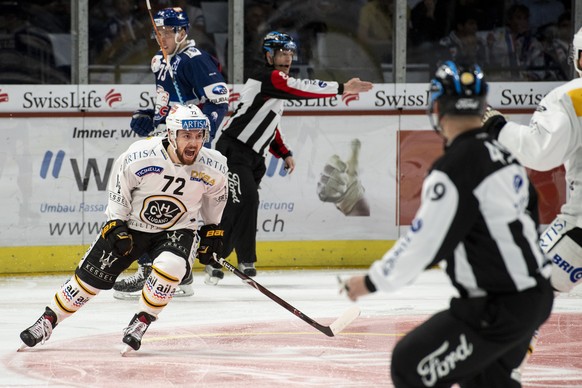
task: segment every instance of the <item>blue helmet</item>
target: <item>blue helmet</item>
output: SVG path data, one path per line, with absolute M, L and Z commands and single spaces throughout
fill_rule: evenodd
M 274 56 L 276 50 L 288 50 L 294 52 L 296 52 L 297 47 L 291 36 L 287 34 L 275 31 L 270 31 L 272 32 L 267 33 L 263 39 L 262 49 L 264 54 L 268 52 L 273 56 Z
M 478 65 L 458 65 L 451 61 L 447 61 L 438 68 L 431 82 L 430 89 L 430 113 L 435 102 L 438 101 L 439 105 L 440 117 L 446 114 L 455 115 L 482 115 L 486 107 L 486 98 L 488 90 L 488 86 L 484 78 L 484 74 Z
M 166 26 L 174 27 L 175 31 L 179 28 L 184 28 L 188 33 L 189 29 L 189 19 L 186 13 L 179 7 L 172 8 L 166 8 L 159 11 L 155 14 L 154 19 L 155 24 L 157 28 L 161 27 Z

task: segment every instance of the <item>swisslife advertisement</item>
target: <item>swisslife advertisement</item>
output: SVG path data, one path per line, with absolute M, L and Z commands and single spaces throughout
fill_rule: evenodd
M 418 193 L 426 170 L 442 150 L 442 144 L 431 128 L 425 112 L 428 99 L 428 84 L 376 84 L 372 91 L 361 95 L 288 103 L 281 127 L 286 141 L 292 148 L 297 165 L 294 174 L 286 175 L 282 161 L 269 155 L 266 160 L 267 172 L 261 183 L 257 239 L 261 241 L 373 240 L 395 241 L 410 221 L 418 205 Z M 0 174 L 1 193 L 0 247 L 86 245 L 91 243 L 105 220 L 104 211 L 107 204 L 106 186 L 115 158 L 137 139 L 129 127 L 129 118 L 133 109 L 153 107 L 154 87 L 146 85 L 9 85 L 0 87 Z M 325 167 L 332 159 L 353 165 L 370 209 L 365 215 L 346 216 L 329 200 L 318 196 L 318 184 Z M 532 109 L 555 84 L 492 84 L 489 101 L 494 107 L 517 110 L 511 114 L 513 120 L 527 122 Z M 242 84 L 231 87 L 231 109 L 235 106 Z

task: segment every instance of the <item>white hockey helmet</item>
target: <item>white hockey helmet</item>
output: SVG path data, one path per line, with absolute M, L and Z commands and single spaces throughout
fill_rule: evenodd
M 580 78 L 581 76 L 582 78 L 582 69 L 579 64 L 579 60 L 582 50 L 582 28 L 580 28 L 576 34 L 574 36 L 572 46 L 572 58 L 574 63 L 574 67 Z
M 181 130 L 194 131 L 204 131 L 204 142 L 209 141 L 210 123 L 206 115 L 194 104 L 183 105 L 179 104 L 172 105 L 172 107 L 166 119 L 166 127 L 168 131 L 168 138 L 171 145 L 175 148 L 177 148 L 176 140 L 177 136 L 177 131 Z

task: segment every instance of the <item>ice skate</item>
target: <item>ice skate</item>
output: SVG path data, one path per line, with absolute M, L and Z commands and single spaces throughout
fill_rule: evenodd
M 116 282 L 113 287 L 114 292 L 113 294 L 114 298 L 122 300 L 133 299 L 137 299 L 141 296 L 141 292 L 147 278 L 150 274 L 152 269 L 151 266 L 151 262 L 146 264 L 139 264 L 138 269 L 136 273 L 126 278 Z
M 539 334 L 540 336 L 539 330 L 535 330 L 533 335 L 530 341 L 526 354 L 519 367 L 512 370 L 511 378 L 521 383 L 522 379 L 523 372 L 527 364 L 530 357 L 534 351 L 536 346 L 539 339 Z
M 218 268 L 214 268 L 212 265 L 206 265 L 205 270 L 205 284 L 210 285 L 217 285 L 219 281 L 220 280 L 224 278 L 224 274 L 222 270 Z
M 134 315 L 128 326 L 124 330 L 124 336 L 122 340 L 126 345 L 120 354 L 125 355 L 132 350 L 136 351 L 140 349 L 141 345 L 141 341 L 151 322 L 155 321 L 156 317 L 145 312 L 141 312 Z
M 246 275 L 250 277 L 252 277 L 256 276 L 257 272 L 255 266 L 253 262 L 247 263 L 239 262 L 238 267 L 238 269 Z
M 175 294 L 174 292 L 174 297 L 186 297 L 191 296 L 195 293 L 192 286 L 193 282 L 193 276 L 191 270 L 187 277 L 183 279 L 176 289 Z
M 28 347 L 33 347 L 39 343 L 43 344 L 50 338 L 53 329 L 56 325 L 57 318 L 54 312 L 47 306 L 46 309 L 42 316 L 30 327 L 20 333 L 20 337 L 24 344 L 17 350 L 20 351 Z

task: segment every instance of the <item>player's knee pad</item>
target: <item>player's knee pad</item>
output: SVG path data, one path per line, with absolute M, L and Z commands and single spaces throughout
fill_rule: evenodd
M 582 229 L 576 227 L 572 228 L 568 228 L 565 222 L 563 225 L 557 218 L 542 235 L 540 245 L 552 262 L 551 284 L 558 291 L 567 293 L 577 285 L 582 277 Z
M 145 283 L 139 303 L 142 310 L 157 317 L 164 307 L 170 302 L 179 283 L 186 273 L 187 268 L 187 264 L 185 259 L 171 252 L 163 251 L 154 261 L 152 267 L 152 271 Z
M 55 295 L 50 306 L 57 316 L 59 322 L 73 314 L 91 299 L 97 295 L 100 291 L 100 290 L 89 285 L 80 279 L 77 275 L 74 275 L 62 285 L 59 291 Z

